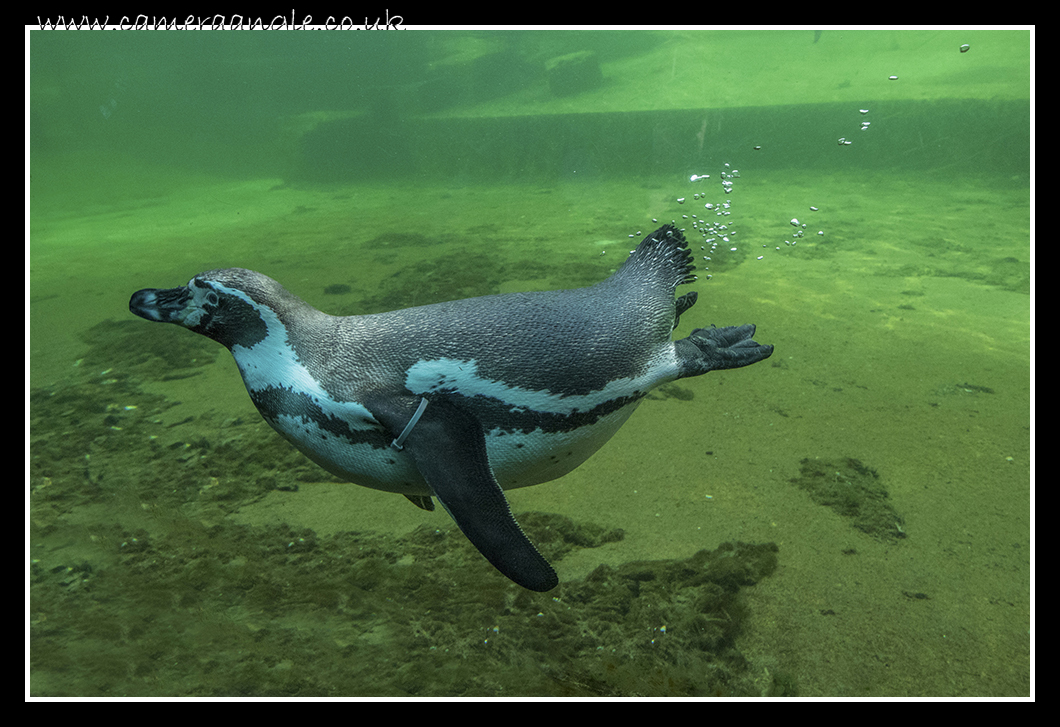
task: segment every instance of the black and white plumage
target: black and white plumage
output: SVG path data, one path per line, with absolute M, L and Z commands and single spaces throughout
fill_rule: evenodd
M 318 311 L 263 274 L 237 267 L 197 274 L 184 288 L 140 290 L 131 297 L 130 311 L 146 320 L 176 323 L 222 343 L 232 352 L 253 402 L 270 425 L 322 468 L 355 484 L 406 495 L 417 505 L 431 510 L 436 496 L 470 540 L 500 572 L 524 587 L 544 592 L 559 583 L 554 571 L 522 532 L 510 511 L 502 490 L 544 483 L 570 472 L 602 446 L 617 430 L 652 388 L 676 379 L 754 363 L 770 356 L 774 347 L 753 341 L 754 326 L 695 329 L 686 339 L 670 340 L 679 316 L 695 304 L 695 292 L 674 299 L 677 286 L 691 281 L 694 267 L 682 232 L 667 224 L 647 236 L 613 276 L 588 288 L 485 296 L 370 315 L 337 317 Z

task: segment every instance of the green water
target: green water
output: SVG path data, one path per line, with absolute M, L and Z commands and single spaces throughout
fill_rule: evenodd
M 813 31 L 559 32 L 32 34 L 30 44 L 30 693 L 38 696 L 205 695 L 1027 695 L 1030 691 L 1030 289 L 1029 34 L 1025 31 L 824 31 L 815 43 Z M 528 595 L 475 558 L 442 509 L 426 514 L 402 498 L 336 481 L 297 454 L 260 420 L 226 351 L 177 327 L 153 326 L 128 314 L 128 296 L 143 287 L 175 287 L 202 270 L 235 266 L 259 269 L 326 312 L 353 315 L 476 295 L 592 284 L 617 266 L 654 219 L 684 226 L 700 266 L 699 301 L 677 329 L 752 322 L 777 351 L 759 366 L 683 380 L 645 403 L 606 447 L 562 480 L 509 493 L 514 512 L 539 511 L 626 532 L 622 539 L 574 549 L 555 561 L 563 585 L 553 593 Z M 776 569 L 729 593 L 724 619 L 739 623 L 707 646 L 680 630 L 680 586 L 659 575 L 621 618 L 586 595 L 588 574 L 645 560 L 680 560 L 732 542 L 776 545 Z M 795 485 L 804 459 L 839 466 L 853 458 L 876 473 L 904 538 L 875 538 Z M 544 68 L 556 55 L 594 51 L 603 81 L 567 97 L 551 93 Z M 712 252 L 692 222 L 715 219 L 705 202 L 730 204 L 731 243 Z M 420 526 L 449 533 L 434 561 Z M 736 168 L 731 195 L 718 183 Z

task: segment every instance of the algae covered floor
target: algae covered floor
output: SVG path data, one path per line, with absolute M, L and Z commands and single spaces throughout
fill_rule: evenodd
M 667 176 L 547 183 L 294 186 L 270 179 L 237 183 L 144 170 L 136 192 L 83 210 L 44 209 L 33 217 L 30 268 L 30 592 L 31 690 L 34 695 L 435 695 L 1027 695 L 1030 677 L 1029 338 L 1029 216 L 1026 180 L 867 173 L 800 175 L 755 171 L 753 157 L 712 167 L 705 182 Z M 142 287 L 175 287 L 203 269 L 237 266 L 259 269 L 326 312 L 351 315 L 484 294 L 591 284 L 610 274 L 656 218 L 684 226 L 700 267 L 699 300 L 675 335 L 703 326 L 755 323 L 757 340 L 777 346 L 773 357 L 757 366 L 680 381 L 656 391 L 603 450 L 562 480 L 509 493 L 512 506 L 553 559 L 563 583 L 555 593 L 534 595 L 511 584 L 478 558 L 442 509 L 423 513 L 403 498 L 336 481 L 289 447 L 257 415 L 225 350 L 180 328 L 148 325 L 128 314 L 128 296 Z M 730 243 L 719 247 L 704 204 L 728 202 Z M 895 518 L 874 531 L 857 518 L 868 512 Z M 738 167 L 729 198 L 717 182 Z

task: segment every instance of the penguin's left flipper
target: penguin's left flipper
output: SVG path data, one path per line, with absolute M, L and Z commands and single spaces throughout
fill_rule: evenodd
M 421 474 L 461 530 L 494 567 L 517 584 L 533 591 L 549 591 L 558 584 L 557 574 L 524 533 L 513 516 L 502 489 L 496 481 L 488 461 L 484 432 L 478 420 L 443 397 L 432 397 L 405 439 L 403 449 L 411 454 Z M 405 401 L 402 407 L 392 400 L 388 402 L 371 401 L 369 408 L 380 421 L 394 432 L 401 432 L 410 419 L 418 400 Z

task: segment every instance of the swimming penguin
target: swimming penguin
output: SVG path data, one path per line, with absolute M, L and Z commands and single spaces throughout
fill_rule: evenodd
M 682 233 L 668 224 L 646 236 L 615 273 L 595 286 L 580 289 L 491 295 L 369 315 L 338 317 L 317 310 L 262 273 L 234 267 L 197 274 L 184 288 L 139 290 L 130 298 L 130 312 L 147 320 L 176 323 L 221 343 L 232 352 L 252 400 L 268 423 L 303 453 L 330 473 L 356 484 L 405 495 L 416 505 L 432 511 L 435 496 L 476 548 L 503 574 L 528 590 L 549 591 L 559 583 L 556 573 L 525 535 L 512 514 L 503 491 L 555 480 L 580 465 L 615 433 L 651 389 L 676 379 L 753 364 L 770 356 L 774 347 L 753 341 L 754 325 L 694 329 L 686 339 L 670 340 L 679 318 L 697 301 L 693 291 L 675 299 L 676 287 L 694 280 L 692 258 Z

